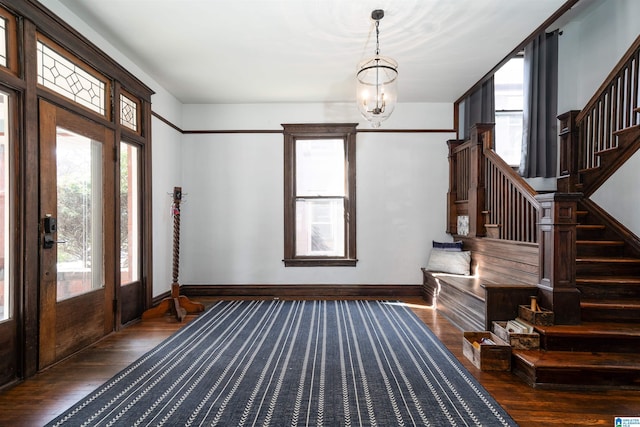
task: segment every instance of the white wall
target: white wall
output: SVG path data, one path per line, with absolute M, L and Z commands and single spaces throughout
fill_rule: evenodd
M 173 247 L 173 217 L 171 211 L 173 200 L 172 194 L 174 187 L 182 185 L 182 151 L 181 134 L 154 117 L 152 123 L 153 130 L 152 137 L 152 204 L 153 214 L 152 218 L 153 236 L 153 295 L 155 296 L 170 290 L 172 281 Z
M 558 113 L 574 109 L 581 110 L 590 99 L 640 33 L 640 0 L 605 0 L 596 2 L 585 11 L 584 16 L 566 26 L 560 39 L 560 48 L 559 102 Z M 640 206 L 640 152 L 633 157 L 590 198 L 601 206 L 635 234 L 640 237 L 640 218 L 637 213 Z
M 640 33 L 640 0 L 601 0 L 595 2 L 580 15 L 575 17 L 569 24 L 562 28 L 562 34 L 559 39 L 559 85 L 558 112 L 562 113 L 572 109 L 581 109 L 589 100 Z
M 419 268 L 426 264 L 431 240 L 450 240 L 445 231 L 448 172 L 446 139 L 454 138 L 454 134 L 408 133 L 358 133 L 356 146 L 357 166 L 357 244 L 359 261 L 357 267 L 283 267 L 283 138 L 282 134 L 185 134 L 182 153 L 185 200 L 182 211 L 181 283 L 188 284 L 419 284 L 422 280 Z M 282 130 L 281 123 L 349 122 L 358 119 L 355 106 L 340 104 L 278 105 L 219 106 L 185 105 L 184 124 L 189 129 L 269 129 Z M 391 119 L 382 128 L 452 128 L 452 108 L 450 104 L 406 104 L 398 106 Z
M 599 205 L 604 208 L 616 219 L 623 224 L 637 236 L 640 236 L 640 152 L 636 152 L 633 157 L 629 160 L 592 195 L 591 199 Z

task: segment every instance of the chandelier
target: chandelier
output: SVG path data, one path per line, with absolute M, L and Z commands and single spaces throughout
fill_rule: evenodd
M 375 22 L 376 36 L 376 45 L 375 56 L 362 62 L 358 65 L 357 78 L 357 102 L 358 108 L 363 117 L 370 122 L 373 128 L 380 127 L 381 122 L 387 119 L 394 110 L 397 100 L 397 71 L 398 65 L 396 61 L 390 58 L 379 55 L 379 24 L 384 15 L 383 9 L 372 10 L 371 17 Z

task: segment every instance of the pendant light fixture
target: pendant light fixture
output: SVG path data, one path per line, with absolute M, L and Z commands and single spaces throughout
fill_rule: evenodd
M 376 45 L 375 56 L 362 62 L 358 65 L 357 78 L 357 102 L 358 108 L 364 118 L 370 122 L 373 128 L 380 127 L 381 122 L 387 119 L 394 110 L 397 100 L 397 71 L 398 65 L 396 61 L 390 58 L 379 55 L 379 27 L 380 21 L 384 16 L 384 10 L 377 9 L 372 11 L 371 18 L 375 21 L 376 37 Z

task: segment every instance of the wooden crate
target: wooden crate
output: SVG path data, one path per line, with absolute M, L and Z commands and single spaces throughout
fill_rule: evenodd
M 529 305 L 519 305 L 518 310 L 518 317 L 527 322 L 534 325 L 548 326 L 552 326 L 554 323 L 554 315 L 553 311 L 548 310 L 541 307 L 539 308 L 543 311 L 532 311 Z
M 518 333 L 510 332 L 506 329 L 507 323 L 506 321 L 493 321 L 493 333 L 507 343 L 509 343 L 513 349 L 539 349 L 540 342 L 540 338 L 539 334 L 535 332 L 529 333 Z
M 484 331 L 463 332 L 463 354 L 478 368 L 484 371 L 509 371 L 511 368 L 511 347 L 492 332 Z M 483 338 L 487 338 L 493 341 L 496 345 L 488 344 L 481 344 L 479 349 L 473 346 L 473 342 L 479 342 Z

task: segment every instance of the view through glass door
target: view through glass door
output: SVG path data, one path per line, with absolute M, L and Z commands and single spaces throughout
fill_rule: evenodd
M 40 291 L 40 369 L 49 365 L 98 340 L 114 329 L 114 300 L 115 238 L 113 221 L 114 203 L 114 183 L 113 134 L 111 130 L 41 100 L 40 106 L 41 182 L 41 225 L 42 237 Z
M 15 379 L 18 373 L 18 326 L 15 305 L 15 292 L 14 256 L 15 252 L 14 217 L 14 171 L 12 134 L 9 104 L 12 98 L 8 93 L 0 91 L 0 385 Z
M 140 317 L 142 312 L 144 294 L 141 277 L 141 148 L 133 143 L 120 142 L 120 207 L 119 211 L 120 221 L 120 323 L 124 324 Z

